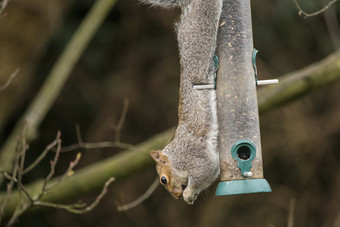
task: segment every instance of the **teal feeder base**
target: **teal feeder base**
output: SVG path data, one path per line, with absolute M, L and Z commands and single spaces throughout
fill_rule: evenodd
M 248 179 L 244 180 L 236 180 L 220 182 L 217 188 L 215 195 L 217 196 L 230 195 L 241 194 L 254 193 L 267 192 L 271 192 L 271 188 L 267 180 L 263 179 Z

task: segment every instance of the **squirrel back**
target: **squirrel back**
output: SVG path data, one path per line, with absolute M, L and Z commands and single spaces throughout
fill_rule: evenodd
M 181 18 L 177 25 L 177 33 L 181 67 L 178 115 L 178 125 L 175 132 L 173 140 L 162 150 L 151 152 L 151 156 L 156 162 L 156 168 L 161 182 L 173 197 L 178 199 L 182 197 L 187 203 L 192 204 L 196 199 L 199 193 L 207 188 L 215 181 L 219 174 L 219 155 L 217 145 L 217 136 L 218 132 L 216 106 L 216 93 L 214 89 L 208 89 L 198 90 L 194 89 L 194 85 L 213 84 L 215 81 L 215 65 L 213 59 L 216 47 L 216 40 L 219 20 L 222 7 L 222 0 L 142 0 L 158 6 L 169 7 L 180 6 L 182 11 Z

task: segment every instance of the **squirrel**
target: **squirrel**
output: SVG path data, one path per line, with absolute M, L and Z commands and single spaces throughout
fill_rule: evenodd
M 160 183 L 164 186 L 173 197 L 177 199 L 183 198 L 188 204 L 193 204 L 199 194 L 213 183 L 219 175 L 220 171 L 219 162 L 219 155 L 217 141 L 218 132 L 217 115 L 216 93 L 215 89 L 195 89 L 195 85 L 215 84 L 216 71 L 217 69 L 213 59 L 216 47 L 218 25 L 222 8 L 222 0 L 138 0 L 144 3 L 167 8 L 176 7 L 180 7 L 181 11 L 180 21 L 176 25 L 178 44 L 180 59 L 180 79 L 178 117 L 178 125 L 175 131 L 173 139 L 170 142 L 163 150 L 151 151 L 151 156 L 155 161 Z

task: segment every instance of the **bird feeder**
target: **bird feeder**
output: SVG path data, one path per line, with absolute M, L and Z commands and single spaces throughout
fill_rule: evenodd
M 216 195 L 226 195 L 265 192 L 270 192 L 271 188 L 263 176 L 262 153 L 261 149 L 257 94 L 256 88 L 257 84 L 269 84 L 276 81 L 271 80 L 267 81 L 257 81 L 257 77 L 255 59 L 255 54 L 253 45 L 250 0 L 225 0 L 220 21 L 217 53 L 219 57 L 219 69 L 217 73 L 217 86 L 216 90 L 217 98 L 217 108 L 219 133 L 220 168 L 221 166 L 220 182 L 217 188 Z

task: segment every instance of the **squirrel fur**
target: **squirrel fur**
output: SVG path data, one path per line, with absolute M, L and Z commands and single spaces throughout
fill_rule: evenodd
M 215 80 L 215 66 L 213 58 L 216 47 L 216 40 L 219 21 L 222 8 L 222 0 L 140 0 L 141 2 L 148 3 L 154 6 L 159 6 L 167 8 L 176 7 L 181 7 L 181 15 L 180 20 L 176 25 L 181 68 L 178 116 L 178 124 L 173 139 L 163 150 L 153 151 L 151 153 L 152 158 L 156 161 L 156 167 L 160 181 L 174 198 L 178 199 L 183 198 L 189 204 L 193 204 L 200 192 L 208 188 L 216 179 L 220 173 L 218 148 L 217 141 L 218 131 L 216 107 L 216 91 L 212 89 L 195 90 L 192 85 L 199 84 L 212 84 Z

